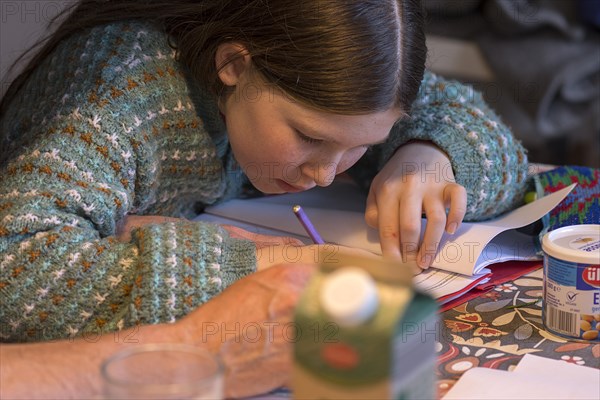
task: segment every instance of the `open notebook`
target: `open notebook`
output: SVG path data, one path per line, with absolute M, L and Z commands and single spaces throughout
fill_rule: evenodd
M 308 236 L 292 212 L 292 205 L 300 204 L 326 242 L 361 248 L 377 253 L 381 252 L 377 231 L 367 226 L 364 220 L 365 195 L 350 180 L 340 180 L 326 188 L 317 188 L 302 193 L 268 196 L 249 199 L 235 199 L 206 209 L 198 220 L 236 225 L 246 229 L 264 233 L 296 236 L 310 244 Z M 487 281 L 491 272 L 486 266 L 508 260 L 539 260 L 534 238 L 515 230 L 538 220 L 563 200 L 576 184 L 566 188 L 491 220 L 475 223 L 463 223 L 454 235 L 444 234 L 432 267 L 415 277 L 415 285 L 435 297 L 448 301 L 460 295 L 470 288 Z M 422 232 L 426 222 L 424 218 Z

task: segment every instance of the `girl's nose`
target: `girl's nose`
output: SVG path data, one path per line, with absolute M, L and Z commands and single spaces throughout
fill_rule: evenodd
M 335 160 L 322 160 L 317 162 L 311 163 L 307 163 L 301 166 L 303 175 L 308 177 L 314 181 L 317 185 L 322 187 L 329 186 L 333 181 L 335 177 L 340 157 L 335 157 Z

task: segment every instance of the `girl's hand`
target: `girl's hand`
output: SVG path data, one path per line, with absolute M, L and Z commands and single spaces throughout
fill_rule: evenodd
M 399 148 L 395 154 L 373 180 L 368 196 L 365 217 L 367 224 L 378 229 L 383 255 L 401 257 L 405 260 L 416 260 L 419 266 L 424 269 L 431 265 L 444 231 L 453 234 L 461 223 L 466 211 L 467 196 L 465 188 L 456 183 L 450 162 L 446 154 L 434 145 L 426 142 L 411 142 Z M 428 219 L 421 244 L 421 220 L 423 211 Z M 450 210 L 446 216 L 446 208 Z

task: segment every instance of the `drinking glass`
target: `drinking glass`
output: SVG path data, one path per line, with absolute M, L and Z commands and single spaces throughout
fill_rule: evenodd
M 113 355 L 103 362 L 101 368 L 104 394 L 109 399 L 223 399 L 223 366 L 218 356 L 196 346 L 177 344 L 147 344 L 128 348 Z

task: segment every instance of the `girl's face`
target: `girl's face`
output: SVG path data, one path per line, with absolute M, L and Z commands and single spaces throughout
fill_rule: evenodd
M 382 142 L 386 139 L 393 125 L 403 114 L 397 109 L 361 115 L 337 115 L 314 110 L 302 105 L 267 85 L 244 81 L 236 85 L 235 92 L 228 96 L 222 106 L 232 148 L 236 159 L 254 186 L 264 193 L 280 193 L 304 191 L 315 186 L 328 186 L 336 175 L 346 170 L 358 161 L 370 145 Z

